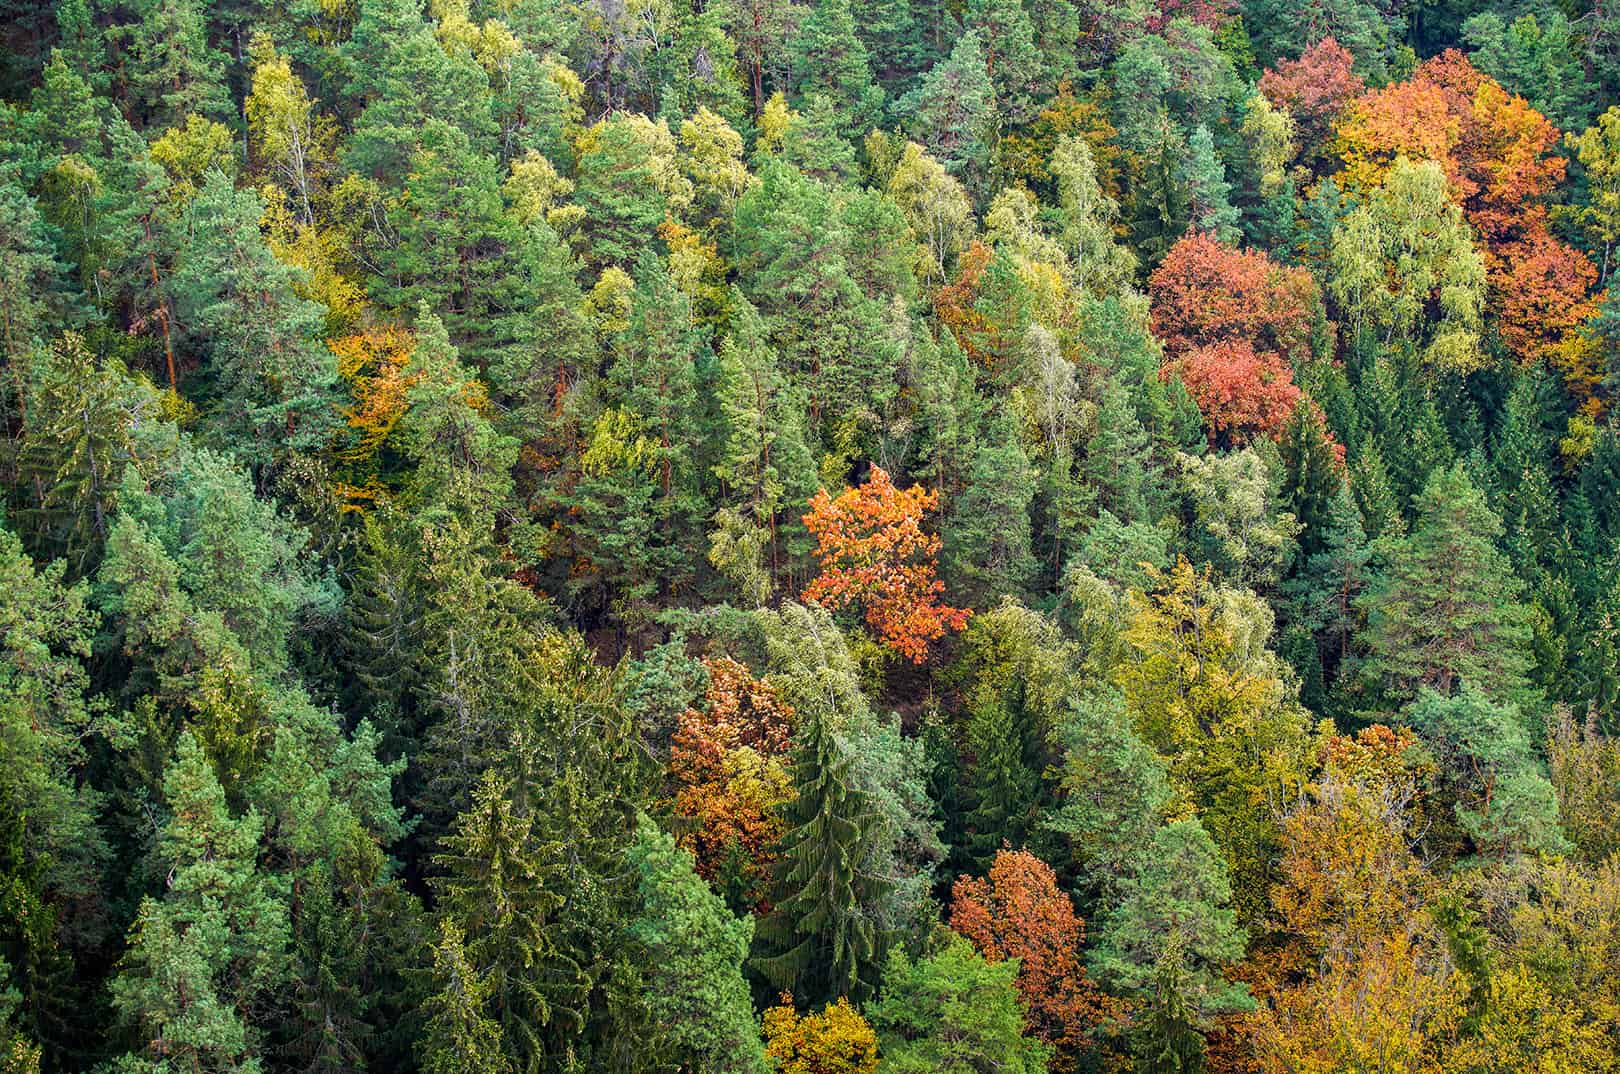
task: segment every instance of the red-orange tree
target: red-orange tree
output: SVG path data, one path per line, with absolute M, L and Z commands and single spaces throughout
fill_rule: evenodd
M 1192 232 L 1178 242 L 1150 278 L 1153 329 L 1166 346 L 1165 376 L 1179 375 L 1203 413 L 1212 438 L 1242 442 L 1260 433 L 1275 438 L 1282 434 L 1302 394 L 1293 381 L 1291 363 L 1309 358 L 1317 291 L 1311 275 L 1303 269 L 1276 264 L 1264 252 L 1227 247 L 1206 233 Z
M 1279 62 L 1275 68 L 1264 71 L 1259 84 L 1260 92 L 1275 106 L 1288 112 L 1295 120 L 1298 143 L 1309 152 L 1320 146 L 1349 101 L 1360 96 L 1365 88 L 1364 80 L 1352 70 L 1353 56 L 1332 37 L 1326 37 L 1306 49 L 1297 60 Z
M 678 834 L 677 842 L 693 853 L 698 873 L 706 880 L 732 890 L 741 901 L 762 909 L 763 883 L 774 860 L 772 849 L 784 828 L 778 807 L 792 796 L 792 783 L 783 760 L 791 740 L 791 709 L 768 683 L 753 677 L 745 666 L 727 657 L 704 662 L 711 677 L 703 708 L 688 708 L 679 719 L 672 741 L 669 766 L 674 788 L 673 811 L 691 823 Z
M 1093 1029 L 1118 1015 L 1117 1004 L 1094 985 L 1080 963 L 1085 923 L 1078 917 L 1068 896 L 1058 888 L 1053 869 L 1027 851 L 999 850 L 986 878 L 959 877 L 953 886 L 950 926 L 973 943 L 989 962 L 1015 958 L 1021 963 L 1016 981 L 1024 1005 L 1029 1032 L 1056 1047 L 1053 1069 L 1073 1070 L 1080 1055 L 1093 1045 Z
M 866 620 L 884 643 L 919 664 L 926 659 L 928 643 L 964 625 L 971 612 L 940 603 L 945 586 L 936 576 L 940 537 L 923 532 L 924 515 L 937 509 L 938 493 L 915 485 L 904 491 L 894 486 L 887 472 L 874 465 L 866 482 L 833 498 L 824 490 L 818 491 L 802 521 L 817 540 L 816 554 L 822 571 L 803 592 L 803 598 L 836 610 L 855 602 L 864 608 Z

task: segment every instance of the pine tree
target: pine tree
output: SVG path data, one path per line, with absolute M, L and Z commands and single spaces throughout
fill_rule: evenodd
M 770 914 L 760 922 L 758 935 L 766 954 L 755 958 L 755 966 L 774 984 L 813 1004 L 846 995 L 870 995 L 890 939 L 865 912 L 865 905 L 892 885 L 892 879 L 869 872 L 869 850 L 879 820 L 869 793 L 856 782 L 852 756 L 833 726 L 834 713 L 821 705 L 800 712 L 803 719 L 793 757 L 792 769 L 797 795 L 784 811 L 789 828 L 782 838 Z
M 1021 0 L 967 0 L 962 9 L 962 22 L 966 28 L 979 34 L 990 76 L 995 89 L 997 114 L 1010 124 L 1019 125 L 1034 119 L 1038 103 L 1049 89 L 1043 82 L 1042 57 L 1035 45 L 1033 24 Z
M 819 92 L 826 95 L 835 105 L 841 122 L 841 132 L 846 138 L 860 135 L 875 118 L 881 104 L 882 92 L 873 80 L 866 48 L 856 33 L 854 17 L 848 0 L 816 0 L 789 45 L 794 91 L 802 99 Z
M 260 873 L 256 860 L 264 823 L 257 813 L 233 817 L 207 755 L 189 732 L 184 732 L 163 783 L 170 816 L 160 833 L 156 855 L 169 880 L 163 897 L 142 899 L 121 969 L 111 985 L 114 1006 L 123 1020 L 138 1027 L 150 1058 L 186 1069 L 232 1070 L 253 1068 L 259 1035 L 254 1016 L 259 1004 L 286 980 L 288 935 L 285 894 L 277 880 Z
M 972 29 L 957 40 L 949 57 L 936 64 L 916 89 L 894 104 L 894 111 L 905 118 L 908 133 L 972 190 L 982 190 L 990 160 L 995 113 L 993 92 L 978 31 Z
M 196 0 L 144 0 L 137 8 L 137 21 L 130 31 L 128 45 L 129 83 L 142 106 L 149 125 L 158 128 L 172 126 L 193 113 L 218 120 L 232 114 L 224 79 L 224 57 L 208 44 L 205 7 Z

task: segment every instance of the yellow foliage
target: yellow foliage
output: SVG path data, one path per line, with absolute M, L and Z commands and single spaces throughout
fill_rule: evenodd
M 765 1011 L 763 1021 L 767 1053 L 774 1062 L 777 1074 L 873 1074 L 878 1065 L 877 1042 L 874 1030 L 844 997 L 816 1013 L 799 1016 L 791 1004 L 791 996 L 784 994 L 781 1005 Z

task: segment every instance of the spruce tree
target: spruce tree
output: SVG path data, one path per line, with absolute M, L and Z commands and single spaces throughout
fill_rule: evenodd
M 864 908 L 894 883 L 890 878 L 870 873 L 870 843 L 880 822 L 869 793 L 857 783 L 852 755 L 833 725 L 834 711 L 823 705 L 804 710 L 791 765 L 797 794 L 784 810 L 788 828 L 779 845 L 780 858 L 773 885 L 771 913 L 760 922 L 758 936 L 764 951 L 753 963 L 775 986 L 791 992 L 803 1003 L 823 1003 L 841 996 L 867 997 L 876 986 L 877 973 L 890 939 Z
M 129 948 L 111 988 L 114 1006 L 123 1020 L 136 1027 L 145 1043 L 140 1051 L 159 1062 L 196 1070 L 253 1069 L 261 1033 L 255 1017 L 262 1001 L 286 980 L 288 925 L 283 885 L 260 872 L 256 860 L 264 825 L 257 812 L 233 817 L 207 755 L 190 732 L 184 732 L 164 779 L 164 794 L 170 814 L 159 835 L 156 858 L 168 880 L 164 896 L 143 898 L 130 935 Z
M 1222 244 L 1232 245 L 1238 242 L 1240 215 L 1230 202 L 1230 186 L 1226 179 L 1224 166 L 1215 153 L 1212 135 L 1206 126 L 1199 125 L 1188 140 L 1186 157 L 1181 165 L 1181 181 L 1186 190 L 1190 227 L 1214 235 Z
M 1521 698 L 1527 688 L 1529 615 L 1520 601 L 1521 587 L 1496 543 L 1502 532 L 1501 523 L 1461 465 L 1435 470 L 1415 503 L 1417 515 L 1410 538 L 1383 539 L 1375 548 L 1383 565 L 1379 578 L 1359 602 L 1368 615 L 1366 639 L 1370 652 L 1363 669 L 1398 699 L 1409 698 L 1425 685 L 1447 696 L 1464 684 L 1503 700 Z

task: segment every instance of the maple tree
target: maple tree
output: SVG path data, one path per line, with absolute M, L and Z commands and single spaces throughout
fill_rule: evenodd
M 950 630 L 962 630 L 971 612 L 939 603 L 945 585 L 935 576 L 941 539 L 922 530 L 923 517 L 937 508 L 939 494 L 916 485 L 904 491 L 895 487 L 885 469 L 874 465 L 866 482 L 833 498 L 819 489 L 802 521 L 817 541 L 816 554 L 822 570 L 803 592 L 803 598 L 837 610 L 854 602 L 864 605 L 866 620 L 886 645 L 919 664 L 926 660 L 928 643 Z
M 792 711 L 769 683 L 753 677 L 746 666 L 725 657 L 704 661 L 710 678 L 702 708 L 688 708 L 681 714 L 672 740 L 669 767 L 675 786 L 673 812 L 691 823 L 676 840 L 695 857 L 698 874 L 712 883 L 734 884 L 743 902 L 759 908 L 763 895 L 761 889 L 775 856 L 770 852 L 785 827 L 778 807 L 792 796 L 792 783 L 783 759 L 790 744 Z
M 1057 1048 L 1053 1069 L 1073 1070 L 1078 1056 L 1092 1045 L 1094 1030 L 1118 1014 L 1117 1002 L 1104 995 L 1089 978 L 1080 960 L 1085 929 L 1068 896 L 1058 886 L 1053 869 L 1027 850 L 999 850 L 985 878 L 959 877 L 953 885 L 950 926 L 973 943 L 985 958 L 992 963 L 1011 958 L 1020 961 L 1016 983 L 1026 1009 L 1029 1032 Z

